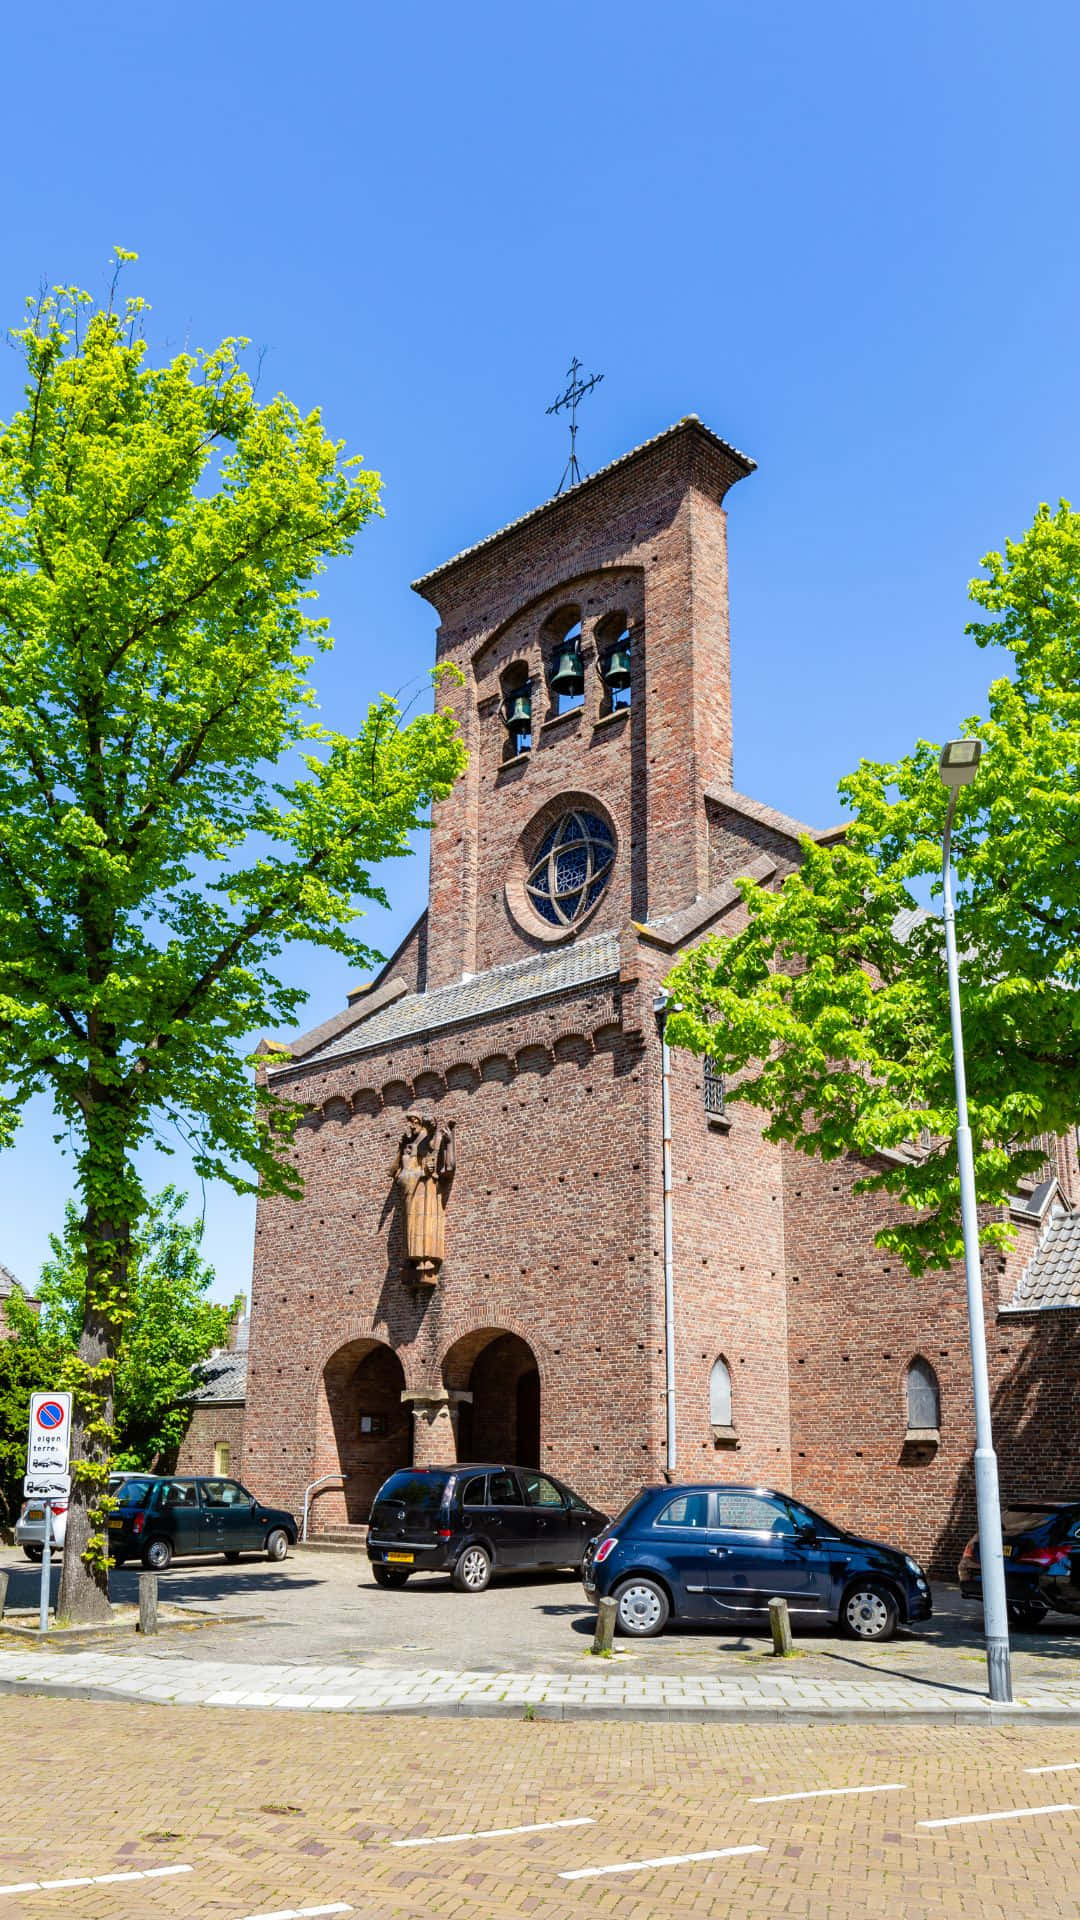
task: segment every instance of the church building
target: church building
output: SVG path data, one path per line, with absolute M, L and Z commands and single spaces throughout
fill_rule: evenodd
M 740 875 L 778 886 L 800 860 L 800 837 L 830 839 L 733 787 L 725 497 L 755 466 L 692 415 L 415 582 L 438 614 L 437 659 L 456 663 L 463 683 L 450 689 L 469 756 L 467 770 L 432 822 L 429 906 L 375 981 L 315 1030 L 264 1058 L 268 1085 L 307 1110 L 294 1145 L 304 1199 L 262 1198 L 258 1209 L 241 1473 L 265 1498 L 301 1510 L 308 1489 L 314 1532 L 362 1525 L 378 1484 L 397 1466 L 479 1458 L 542 1466 L 612 1513 L 641 1485 L 666 1479 L 767 1483 L 948 1571 L 974 1520 L 970 1376 L 963 1271 L 917 1281 L 873 1242 L 890 1202 L 852 1192 L 865 1163 L 820 1164 L 763 1140 L 761 1116 L 730 1101 L 707 1063 L 664 1046 L 662 979 L 686 945 L 741 925 Z M 1045 1177 L 1015 1197 L 1016 1250 L 983 1260 L 1001 1487 L 1006 1498 L 1067 1495 L 1080 1392 L 1080 1187 L 1075 1140 L 1047 1139 Z

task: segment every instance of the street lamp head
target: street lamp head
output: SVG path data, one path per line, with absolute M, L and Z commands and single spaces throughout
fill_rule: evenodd
M 947 742 L 941 752 L 939 764 L 940 777 L 947 788 L 956 789 L 970 783 L 975 777 L 982 749 L 981 740 L 968 738 Z

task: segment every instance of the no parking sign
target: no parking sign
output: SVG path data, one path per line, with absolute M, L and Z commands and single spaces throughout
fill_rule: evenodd
M 34 1393 L 31 1397 L 26 1474 L 28 1478 L 46 1475 L 65 1475 L 68 1469 L 70 1448 L 71 1394 L 67 1392 Z

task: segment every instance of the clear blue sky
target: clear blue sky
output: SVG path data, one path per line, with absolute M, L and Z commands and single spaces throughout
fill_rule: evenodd
M 339 649 L 317 672 L 326 718 L 348 728 L 381 686 L 399 687 L 428 666 L 435 620 L 408 581 L 551 494 L 565 458 L 565 429 L 544 415 L 574 352 L 606 378 L 582 411 L 582 466 L 599 466 L 691 410 L 760 463 L 730 498 L 737 784 L 815 824 L 836 817 L 835 782 L 861 755 L 895 756 L 920 735 L 941 739 L 981 703 L 991 664 L 964 638 L 965 586 L 983 551 L 1026 526 L 1038 501 L 1075 492 L 1080 435 L 1076 73 L 1080 68 L 1080 13 L 1074 4 L 920 0 L 885 8 L 851 0 L 689 0 L 663 9 L 638 0 L 377 8 L 343 0 L 86 8 L 62 1 L 5 19 L 5 208 L 0 320 L 11 325 L 43 277 L 100 288 L 114 243 L 141 252 L 131 282 L 153 302 L 152 337 L 159 350 L 242 332 L 265 350 L 264 386 L 323 409 L 330 429 L 384 473 L 386 513 L 324 584 Z M 47 1114 L 31 1112 L 19 1146 L 0 1160 L 0 1259 L 32 1283 L 68 1186 Z M 207 1248 L 224 1295 L 248 1285 L 253 1208 L 221 1191 L 206 1194 Z M 369 931 L 387 953 L 424 902 L 424 855 L 393 875 L 394 911 Z M 297 954 L 312 1023 L 343 1004 L 346 970 L 332 957 Z M 17 361 L 0 355 L 0 417 L 15 405 Z M 181 1156 L 151 1174 L 191 1182 Z

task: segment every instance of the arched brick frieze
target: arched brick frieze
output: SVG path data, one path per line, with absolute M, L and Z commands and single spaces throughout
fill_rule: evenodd
M 534 1043 L 530 1043 L 521 1048 L 515 1056 L 515 1066 L 517 1074 L 528 1073 L 543 1075 L 550 1071 L 554 1063 L 554 1055 L 551 1048 Z
M 359 1117 L 365 1117 L 372 1118 L 380 1112 L 382 1103 L 378 1091 L 370 1087 L 365 1087 L 355 1091 L 351 1098 L 351 1106 L 353 1114 Z
M 568 1032 L 561 1035 L 555 1040 L 553 1050 L 556 1063 L 568 1062 L 577 1066 L 587 1065 L 593 1057 L 593 1036 L 577 1032 Z
M 471 1093 L 480 1083 L 481 1076 L 477 1067 L 470 1062 L 462 1060 L 455 1063 L 446 1070 L 446 1082 L 447 1090 Z
M 507 1083 L 514 1077 L 514 1063 L 504 1052 L 484 1056 L 479 1063 L 480 1076 L 483 1080 Z
M 408 1109 L 413 1099 L 412 1083 L 401 1078 L 394 1078 L 384 1083 L 380 1090 L 381 1101 L 384 1108 Z
M 413 1083 L 413 1095 L 416 1102 L 428 1102 L 442 1098 L 446 1091 L 446 1081 L 441 1074 L 431 1069 L 425 1069 L 417 1075 Z

